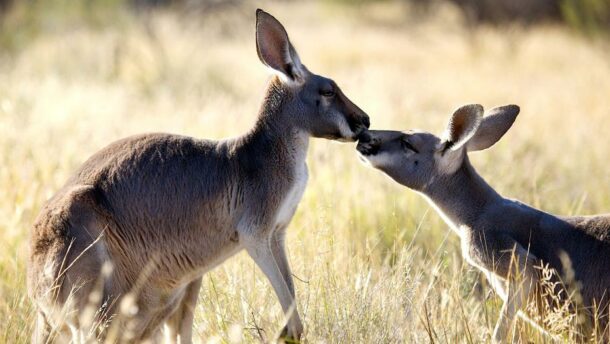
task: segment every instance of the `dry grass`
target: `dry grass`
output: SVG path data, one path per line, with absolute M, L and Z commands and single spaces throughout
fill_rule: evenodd
M 610 55 L 604 43 L 587 41 L 557 27 L 468 29 L 451 10 L 444 10 L 432 19 L 417 20 L 398 4 L 385 2 L 361 8 L 315 2 L 282 4 L 269 2 L 265 7 L 284 22 L 304 62 L 312 71 L 334 78 L 351 98 L 370 114 L 374 128 L 422 128 L 439 132 L 452 109 L 473 101 L 488 107 L 509 103 L 519 104 L 523 112 L 510 133 L 493 149 L 473 156 L 474 165 L 500 192 L 546 210 L 565 215 L 609 212 L 610 208 L 610 173 L 608 169 L 610 117 Z M 25 271 L 28 231 L 42 204 L 90 154 L 112 141 L 128 135 L 150 131 L 163 131 L 212 138 L 239 135 L 253 123 L 268 75 L 254 52 L 254 10 L 224 12 L 201 20 L 164 13 L 95 28 L 80 26 L 45 32 L 15 55 L 0 58 L 0 189 L 3 193 L 0 209 L 0 342 L 28 343 L 33 317 L 32 308 L 26 296 Z M 309 153 L 310 183 L 288 234 L 288 249 L 296 281 L 299 304 L 310 342 L 346 343 L 425 342 L 479 342 L 489 340 L 500 304 L 480 274 L 462 262 L 458 240 L 421 197 L 359 163 L 353 145 L 314 139 Z M 272 338 L 282 327 L 281 309 L 268 282 L 243 252 L 205 277 L 196 317 L 195 337 L 201 342 L 255 342 Z M 535 343 L 545 339 L 522 325 Z

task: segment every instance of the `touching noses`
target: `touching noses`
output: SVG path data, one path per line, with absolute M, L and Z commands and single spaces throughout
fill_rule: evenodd
M 381 145 L 381 141 L 377 138 L 372 136 L 370 131 L 363 131 L 358 138 L 357 150 L 362 154 L 366 156 L 370 155 L 374 155 L 378 152 Z

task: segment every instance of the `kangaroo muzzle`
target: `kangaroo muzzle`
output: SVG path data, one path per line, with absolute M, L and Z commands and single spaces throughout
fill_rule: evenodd
M 372 137 L 368 131 L 364 131 L 358 136 L 358 140 L 357 149 L 359 153 L 365 156 L 369 156 L 376 155 L 379 151 L 381 145 L 381 141 L 377 138 Z
M 360 134 L 366 131 L 370 126 L 370 119 L 368 115 L 361 109 L 350 100 L 340 91 L 339 95 L 344 107 L 343 110 L 346 116 L 347 123 L 350 129 L 354 135 L 353 134 L 352 140 L 357 140 Z
M 348 117 L 348 124 L 350 128 L 350 129 L 355 135 L 354 139 L 358 139 L 361 133 L 365 132 L 370 126 L 370 120 L 368 116 L 369 115 L 364 114 L 355 116 L 353 115 Z

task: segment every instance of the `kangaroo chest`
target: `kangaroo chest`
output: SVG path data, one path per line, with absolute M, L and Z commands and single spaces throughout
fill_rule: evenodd
M 277 226 L 286 226 L 291 220 L 302 197 L 306 187 L 308 179 L 308 171 L 306 163 L 304 162 L 296 166 L 295 171 L 295 175 L 292 184 L 280 202 L 275 222 Z
M 477 263 L 478 259 L 472 256 L 473 251 L 471 246 L 472 244 L 468 236 L 461 235 L 461 245 L 462 255 L 466 262 L 472 266 L 478 268 L 486 277 L 488 281 L 492 287 L 501 299 L 505 301 L 507 296 L 505 288 L 506 280 L 497 275 L 491 270 L 487 267 Z

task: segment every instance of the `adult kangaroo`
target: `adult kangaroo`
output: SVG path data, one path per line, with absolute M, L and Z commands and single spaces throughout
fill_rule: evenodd
M 509 339 L 517 313 L 531 320 L 539 314 L 526 314 L 528 304 L 540 310 L 542 290 L 541 265 L 556 273 L 550 282 L 565 281 L 564 287 L 553 290 L 565 301 L 573 302 L 566 298 L 570 282 L 561 277 L 571 273 L 581 286 L 580 292 L 584 314 L 592 321 L 598 320 L 598 330 L 608 333 L 608 306 L 610 283 L 610 215 L 567 217 L 554 216 L 517 201 L 503 198 L 479 176 L 469 161 L 467 152 L 487 149 L 497 142 L 511 127 L 519 112 L 519 107 L 512 105 L 496 108 L 483 118 L 483 108 L 479 105 L 468 105 L 455 110 L 443 137 L 420 131 L 370 131 L 362 135 L 357 147 L 362 157 L 374 167 L 384 172 L 399 183 L 424 195 L 437 210 L 448 225 L 460 236 L 463 256 L 468 262 L 485 273 L 491 284 L 504 301 L 493 335 L 495 341 L 513 340 L 515 335 Z M 568 260 L 571 264 L 571 271 L 565 271 L 564 265 Z
M 102 286 L 103 294 L 99 302 L 107 317 L 118 314 L 126 294 L 134 298 L 135 310 L 123 327 L 124 339 L 131 341 L 156 340 L 165 324 L 170 341 L 191 343 L 193 314 L 203 274 L 244 248 L 270 281 L 288 319 L 284 334 L 286 338 L 299 339 L 304 329 L 296 308 L 294 285 L 284 247 L 285 232 L 306 187 L 308 174 L 305 160 L 310 136 L 351 142 L 369 126 L 369 117 L 345 96 L 334 81 L 312 73 L 302 64 L 282 25 L 271 15 L 259 9 L 256 13 L 256 46 L 260 60 L 277 73 L 268 86 L 256 123 L 249 132 L 238 138 L 214 141 L 168 134 L 146 134 L 127 138 L 111 144 L 89 158 L 59 192 L 48 201 L 35 223 L 32 234 L 28 278 L 29 292 L 39 311 L 33 342 L 46 343 L 53 330 L 69 332 L 74 340 L 87 339 L 88 329 L 79 318 L 80 311 L 89 303 L 96 284 Z M 102 267 L 109 262 L 114 269 L 100 282 Z

